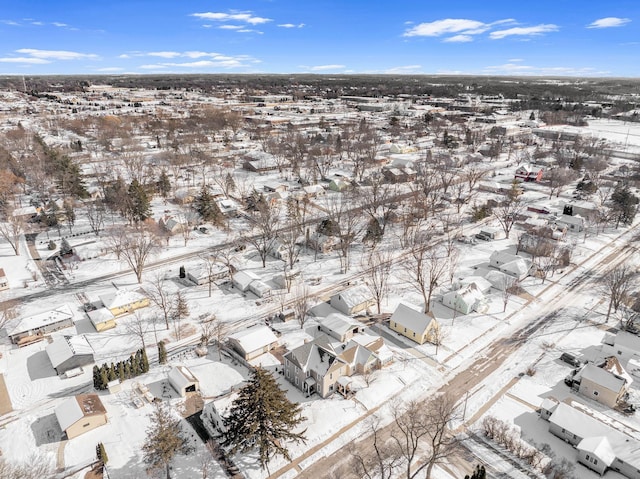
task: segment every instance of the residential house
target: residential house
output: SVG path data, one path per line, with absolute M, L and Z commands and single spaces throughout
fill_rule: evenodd
M 473 283 L 479 291 L 484 294 L 488 293 L 492 287 L 491 282 L 481 276 L 472 275 L 460 279 L 454 282 L 453 289 L 457 290 Z
M 223 215 L 227 216 L 236 217 L 240 209 L 240 208 L 237 202 L 232 199 L 228 198 L 219 198 L 215 200 L 218 207 Z
M 259 173 L 263 173 L 276 170 L 278 167 L 277 159 L 271 154 L 261 151 L 256 150 L 251 152 L 246 155 L 243 165 L 243 169 L 253 172 Z
M 640 336 L 631 333 L 626 331 L 618 331 L 613 339 L 611 347 L 609 350 L 618 357 L 620 361 L 627 361 L 633 359 L 640 359 Z
M 267 296 L 271 293 L 271 288 L 266 283 L 261 280 L 259 276 L 252 272 L 247 270 L 237 271 L 233 276 L 233 286 L 244 293 L 250 292 L 254 294 L 259 298 Z
M 130 313 L 136 310 L 149 306 L 150 302 L 149 298 L 138 291 L 120 289 L 112 293 L 98 296 L 102 303 L 115 317 Z
M 303 190 L 306 197 L 311 198 L 322 197 L 326 195 L 326 191 L 324 187 L 322 185 L 316 184 L 315 185 L 311 185 L 303 187 L 302 190 Z
M 180 233 L 183 229 L 188 227 L 188 225 L 184 224 L 174 217 L 169 215 L 165 215 L 160 219 L 158 223 L 163 229 L 169 233 L 174 234 Z
M 232 391 L 209 402 L 204 405 L 201 415 L 201 418 L 203 425 L 211 437 L 218 437 L 227 432 L 224 424 L 224 420 L 232 406 L 233 402 L 238 396 L 238 392 Z
M 186 366 L 176 366 L 169 371 L 168 378 L 169 384 L 179 393 L 181 397 L 186 397 L 188 393 L 196 392 L 200 390 L 199 380 L 193 374 Z
M 264 191 L 268 193 L 286 193 L 288 190 L 288 185 L 280 183 L 266 183 L 263 187 Z
M 74 313 L 69 304 L 65 304 L 55 309 L 24 318 L 7 334 L 12 342 L 21 346 L 43 339 L 44 334 L 73 326 L 74 322 Z
M 51 343 L 46 346 L 45 350 L 53 367 L 57 374 L 63 374 L 69 370 L 89 365 L 94 363 L 94 351 L 84 335 L 78 336 L 64 336 L 57 338 Z
M 340 377 L 349 376 L 347 363 L 337 359 L 337 355 L 324 335 L 311 342 L 308 342 L 284 354 L 284 377 L 308 396 L 318 393 L 323 399 L 337 390 L 337 382 Z
M 345 190 L 351 187 L 351 182 L 346 179 L 338 178 L 332 180 L 329 184 L 329 188 L 333 191 L 340 192 Z
M 514 179 L 518 181 L 529 182 L 537 182 L 541 181 L 543 174 L 543 169 L 539 167 L 527 164 L 525 164 L 517 167 L 515 172 Z
M 0 291 L 5 290 L 10 288 L 9 283 L 3 268 L 0 268 Z
M 375 306 L 376 302 L 367 286 L 363 285 L 357 285 L 342 291 L 334 295 L 330 299 L 330 305 L 345 315 L 354 315 L 358 313 L 363 312 L 372 307 Z
M 82 434 L 107 423 L 107 417 L 106 410 L 98 395 L 94 394 L 82 394 L 68 398 L 55 408 L 54 412 L 62 431 L 66 433 L 68 439 L 72 439 Z
M 241 331 L 229 335 L 228 341 L 232 348 L 240 354 L 245 360 L 249 361 L 263 354 L 268 352 L 278 346 L 278 339 L 270 328 L 264 325 L 256 325 Z
M 496 268 L 503 273 L 513 277 L 520 282 L 529 275 L 531 270 L 532 265 L 531 261 L 522 257 L 503 251 L 494 251 L 490 257 L 490 266 Z
M 640 479 L 640 443 L 633 432 L 621 424 L 615 427 L 599 420 L 600 414 L 585 407 L 559 403 L 555 407 L 551 413 L 541 414 L 543 418 L 548 417 L 549 425 L 549 432 L 575 447 L 577 451 L 577 461 L 583 465 L 601 474 L 610 469 L 617 472 L 630 479 Z
M 575 232 L 583 232 L 586 226 L 585 220 L 582 216 L 576 215 L 572 216 L 564 214 L 562 214 L 554 220 L 554 224 L 559 227 Z
M 116 324 L 115 317 L 111 311 L 105 307 L 101 307 L 94 310 L 88 311 L 86 313 L 90 321 L 98 332 L 101 332 L 110 329 L 115 328 Z
M 324 254 L 328 253 L 332 251 L 336 245 L 336 240 L 333 238 L 317 232 L 313 232 L 308 236 L 307 245 L 312 249 Z
M 574 387 L 578 389 L 579 393 L 596 401 L 613 408 L 622 401 L 632 381 L 632 379 L 622 367 L 616 357 L 614 356 L 605 359 L 603 363 L 599 365 L 588 363 L 577 372 L 573 378 Z
M 354 335 L 364 331 L 364 326 L 360 323 L 351 319 L 350 317 L 340 313 L 334 313 L 319 321 L 318 329 L 341 342 L 349 341 Z
M 495 270 L 491 270 L 485 275 L 485 279 L 490 282 L 492 286 L 500 291 L 504 291 L 512 286 L 516 283 L 517 279 L 500 271 Z
M 442 300 L 443 304 L 453 310 L 465 315 L 475 311 L 481 313 L 487 312 L 488 307 L 487 300 L 475 283 L 471 283 L 456 290 L 450 291 L 444 294 Z
M 229 273 L 229 268 L 221 263 L 213 263 L 211 266 L 204 264 L 199 265 L 193 268 L 189 268 L 186 273 L 186 278 L 197 285 L 202 285 L 221 280 L 227 277 Z
M 420 344 L 427 342 L 437 342 L 440 329 L 439 322 L 430 314 L 425 314 L 403 303 L 400 303 L 390 318 L 389 323 L 390 329 Z

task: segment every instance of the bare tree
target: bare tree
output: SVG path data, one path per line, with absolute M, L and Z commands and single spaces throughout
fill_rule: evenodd
M 198 216 L 196 212 L 192 210 L 184 210 L 178 213 L 177 217 L 181 225 L 180 232 L 184 242 L 185 248 L 192 237 L 193 230 L 193 226 Z
M 126 331 L 136 336 L 141 342 L 143 349 L 146 349 L 145 335 L 148 331 L 149 327 L 149 322 L 143 315 L 141 311 L 137 310 L 133 314 L 128 317 L 124 323 Z
M 307 285 L 303 283 L 296 288 L 294 299 L 292 301 L 292 308 L 294 312 L 301 329 L 303 329 L 307 319 L 307 315 L 313 301 L 313 297 Z
M 0 221 L 0 234 L 10 245 L 14 251 L 15 255 L 20 255 L 20 237 L 24 230 L 24 222 L 21 217 L 13 215 L 12 211 L 7 213 L 5 222 Z
M 138 283 L 142 283 L 142 275 L 146 264 L 157 248 L 157 239 L 155 235 L 144 229 L 135 228 L 128 231 L 122 242 L 120 255 L 125 261 L 136 276 Z
M 278 239 L 284 250 L 284 256 L 282 259 L 288 267 L 288 269 L 293 269 L 298 259 L 301 252 L 301 248 L 298 242 L 299 237 L 298 233 L 298 229 L 295 223 L 291 221 L 284 227 L 278 235 Z
M 459 415 L 456 411 L 457 405 L 455 399 L 447 394 L 443 394 L 438 397 L 433 397 L 424 407 L 429 424 L 429 429 L 426 438 L 427 453 L 423 456 L 424 464 L 414 471 L 414 477 L 421 469 L 426 468 L 425 478 L 430 479 L 434 466 L 443 463 L 459 447 L 460 441 L 453 433 L 450 428 L 452 422 L 459 419 Z
M 601 279 L 601 287 L 604 293 L 608 295 L 609 299 L 609 303 L 607 311 L 606 320 L 608 323 L 612 308 L 616 312 L 628 299 L 630 294 L 635 288 L 635 273 L 632 267 L 628 263 L 623 263 L 608 271 Z
M 550 199 L 555 193 L 558 198 L 564 188 L 577 178 L 577 174 L 575 170 L 568 168 L 552 168 L 545 174 L 545 178 L 547 179 L 550 190 L 549 197 Z
M 266 260 L 274 245 L 276 243 L 279 218 L 279 212 L 278 208 L 270 204 L 265 200 L 257 202 L 256 212 L 252 217 L 254 224 L 253 230 L 250 234 L 246 235 L 246 239 L 256 250 L 262 262 L 263 269 L 266 265 Z
M 203 261 L 205 270 L 207 274 L 208 292 L 208 296 L 211 297 L 212 293 L 212 289 L 213 283 L 215 276 L 215 272 L 217 271 L 220 264 L 220 260 L 217 256 L 202 254 L 198 256 Z
M 13 299 L 0 302 L 0 329 L 6 326 L 8 322 L 16 318 L 16 308 L 18 304 L 18 299 Z
M 335 227 L 335 232 L 338 242 L 338 251 L 340 259 L 342 273 L 347 273 L 349 269 L 350 250 L 356 239 L 362 229 L 362 224 L 360 210 L 354 207 L 355 203 L 355 197 L 347 193 L 335 198 L 328 202 L 328 213 L 329 219 Z
M 164 278 L 159 272 L 151 282 L 151 287 L 148 293 L 151 300 L 157 307 L 161 309 L 166 327 L 167 331 L 169 328 L 169 320 L 172 316 L 174 304 L 174 295 L 168 291 Z
M 91 229 L 97 237 L 104 226 L 104 215 L 105 211 L 104 204 L 100 201 L 87 203 L 87 216 Z
M 365 282 L 374 299 L 376 300 L 377 314 L 381 314 L 381 304 L 388 291 L 388 282 L 392 261 L 392 254 L 375 249 L 367 256 L 366 262 L 362 265 L 367 278 Z
M 507 239 L 508 239 L 517 217 L 523 210 L 525 205 L 523 203 L 520 199 L 517 183 L 513 183 L 511 191 L 507 193 L 507 198 L 498 205 L 493 210 L 494 215 L 504 232 Z
M 425 306 L 424 311 L 429 313 L 431 298 L 433 293 L 447 270 L 448 261 L 445 252 L 438 247 L 426 245 L 416 242 L 409 251 L 407 257 L 402 266 L 406 280 L 416 288 L 422 295 Z
M 436 347 L 435 353 L 436 357 L 438 355 L 439 347 L 442 346 L 449 336 L 447 331 L 440 325 L 432 330 L 430 342 Z M 455 315 L 457 311 L 454 308 L 454 315 L 452 319 L 452 326 L 455 319 Z
M 402 457 L 396 449 L 390 439 L 385 440 L 380 423 L 380 419 L 376 416 L 372 416 L 368 421 L 368 425 L 369 432 L 366 441 L 372 441 L 371 448 L 359 447 L 351 443 L 350 448 L 349 447 L 353 466 L 359 477 L 370 479 L 390 479 L 394 477 L 397 469 L 400 465 Z

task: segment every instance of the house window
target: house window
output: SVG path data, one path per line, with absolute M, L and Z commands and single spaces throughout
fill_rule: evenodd
M 330 379 L 332 379 L 332 373 L 330 373 Z
M 416 335 L 414 331 L 413 336 L 414 338 Z
M 586 454 L 586 457 L 585 457 L 588 462 L 590 459 L 590 458 L 589 454 Z
M 562 429 L 562 433 L 564 434 L 565 433 L 565 429 L 563 427 Z
M 598 460 L 594 458 L 593 460 L 593 464 L 596 465 L 598 464 Z
M 407 328 L 404 328 L 404 332 L 406 333 L 407 332 Z
M 87 423 L 82 426 L 84 428 L 91 426 L 90 425 L 90 423 Z
M 598 396 L 599 395 L 598 391 L 595 391 L 593 392 L 594 396 Z
M 295 378 L 295 385 L 298 386 L 299 384 L 299 380 L 297 376 Z

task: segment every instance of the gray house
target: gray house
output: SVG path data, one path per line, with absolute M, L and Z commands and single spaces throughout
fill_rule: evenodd
M 79 336 L 65 336 L 56 339 L 46 347 L 46 352 L 50 360 L 53 367 L 58 374 L 63 374 L 69 370 L 89 365 L 94 363 L 94 352 L 84 335 Z

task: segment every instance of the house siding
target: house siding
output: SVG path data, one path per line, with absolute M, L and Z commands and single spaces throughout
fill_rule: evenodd
M 585 378 L 582 378 L 579 389 L 579 393 L 593 400 L 610 407 L 615 407 L 619 398 L 619 394 L 613 391 L 607 389 Z
M 107 418 L 105 413 L 101 415 L 96 415 L 92 416 L 84 417 L 72 425 L 65 431 L 69 440 L 79 436 L 84 433 L 94 429 L 107 423 Z

